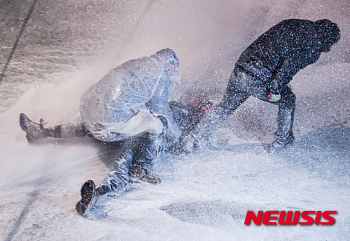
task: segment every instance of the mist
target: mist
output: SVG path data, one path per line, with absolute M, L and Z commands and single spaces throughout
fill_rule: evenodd
M 102 0 L 79 1 L 75 0 L 39 1 L 2 1 L 0 3 L 0 69 L 9 63 L 0 81 L 0 149 L 1 211 L 0 230 L 6 240 L 40 239 L 45 240 L 68 239 L 112 240 L 116 238 L 152 240 L 317 240 L 335 237 L 340 240 L 349 240 L 349 166 L 350 103 L 349 99 L 350 47 L 350 2 L 346 0 L 258 0 L 232 1 L 193 0 L 189 1 L 151 0 L 112 1 Z M 29 145 L 18 123 L 19 114 L 24 113 L 37 123 L 42 117 L 48 125 L 79 122 L 80 97 L 90 86 L 98 81 L 113 68 L 131 59 L 151 55 L 163 48 L 172 48 L 179 57 L 183 84 L 171 93 L 170 100 L 178 100 L 185 103 L 194 95 L 205 95 L 216 104 L 220 101 L 235 63 L 243 51 L 260 35 L 278 22 L 290 18 L 315 20 L 327 18 L 339 25 L 342 37 L 329 53 L 323 53 L 317 62 L 298 72 L 291 83 L 297 98 L 294 130 L 297 140 L 295 149 L 282 155 L 270 156 L 261 149 L 261 145 L 273 141 L 273 134 L 276 129 L 277 107 L 251 97 L 228 118 L 213 136 L 213 145 L 218 149 L 201 154 L 175 157 L 167 156 L 157 161 L 153 171 L 163 179 L 162 184 L 156 187 L 140 183 L 132 191 L 121 197 L 104 201 L 95 216 L 85 219 L 76 214 L 74 206 L 78 198 L 81 184 L 88 179 L 100 182 L 108 171 L 95 147 L 83 141 L 63 143 L 53 141 L 46 145 Z M 333 227 L 287 228 L 245 227 L 242 223 L 246 210 L 271 209 L 338 209 L 337 223 Z M 33 10 L 10 60 L 8 59 L 31 5 Z M 62 232 L 54 231 L 60 226 Z
M 182 86 L 173 92 L 171 98 L 185 101 L 195 94 L 205 94 L 215 102 L 220 100 L 235 63 L 242 51 L 262 33 L 281 20 L 289 18 L 303 18 L 313 20 L 328 18 L 340 26 L 342 34 L 341 39 L 329 54 L 323 54 L 315 65 L 346 63 L 350 62 L 349 23 L 348 12 L 350 4 L 346 1 L 312 1 L 220 1 L 189 1 L 132 1 L 115 3 L 107 1 L 89 1 L 85 2 L 67 1 L 57 1 L 47 4 L 38 0 L 34 11 L 19 42 L 18 47 L 0 86 L 1 96 L 1 112 L 6 114 L 2 121 L 6 120 L 9 112 L 13 110 L 12 119 L 20 111 L 25 112 L 36 118 L 46 118 L 54 122 L 77 121 L 80 97 L 88 87 L 99 80 L 112 68 L 130 59 L 150 55 L 163 48 L 171 48 L 179 55 L 182 78 Z M 16 33 L 16 28 L 7 29 L 3 26 L 4 54 L 8 53 Z M 25 8 L 18 3 L 2 1 L 2 12 L 11 11 L 20 14 L 19 7 Z M 10 124 L 11 120 L 7 120 L 5 124 Z

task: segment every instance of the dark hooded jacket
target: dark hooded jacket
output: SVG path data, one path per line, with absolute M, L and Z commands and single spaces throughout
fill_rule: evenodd
M 246 49 L 241 55 L 236 64 L 236 70 L 243 71 L 256 78 L 256 85 L 265 88 L 270 92 L 276 94 L 280 93 L 284 85 L 290 82 L 295 74 L 301 69 L 305 68 L 307 65 L 315 63 L 318 59 L 321 53 L 329 51 L 331 46 L 338 41 L 340 34 L 338 26 L 334 23 L 326 19 L 315 21 L 295 19 L 288 19 L 281 22 L 271 28 L 263 34 Z

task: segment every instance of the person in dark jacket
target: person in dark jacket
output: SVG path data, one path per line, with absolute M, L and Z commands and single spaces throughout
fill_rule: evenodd
M 297 72 L 307 66 L 316 62 L 322 53 L 330 51 L 331 46 L 339 40 L 340 36 L 340 31 L 338 25 L 327 19 L 314 21 L 297 19 L 289 19 L 282 21 L 265 32 L 244 51 L 236 63 L 233 71 L 230 77 L 226 91 L 220 103 L 212 108 L 206 113 L 193 132 L 185 138 L 183 138 L 181 145 L 185 151 L 191 151 L 205 147 L 210 136 L 236 108 L 251 96 L 278 105 L 279 109 L 277 122 L 279 127 L 275 133 L 275 140 L 269 147 L 270 151 L 282 148 L 292 144 L 295 138 L 292 130 L 295 107 L 295 95 L 290 88 L 289 83 Z

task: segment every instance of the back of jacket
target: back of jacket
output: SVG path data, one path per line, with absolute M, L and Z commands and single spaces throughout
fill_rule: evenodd
M 287 84 L 298 71 L 308 65 L 316 62 L 321 54 L 321 48 L 322 42 L 318 33 L 316 24 L 312 21 L 308 20 L 293 19 L 289 19 L 281 22 L 271 28 L 263 34 L 244 51 L 237 62 L 236 67 L 255 77 L 259 83 L 256 83 L 271 88 L 271 91 L 279 93 L 284 84 Z

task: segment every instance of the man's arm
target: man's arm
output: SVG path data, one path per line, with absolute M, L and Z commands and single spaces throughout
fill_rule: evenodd
M 301 51 L 303 52 L 298 52 L 294 53 L 289 57 L 283 60 L 283 62 L 275 77 L 271 82 L 270 87 L 270 91 L 273 95 L 277 95 L 280 94 L 281 90 L 282 90 L 284 85 L 288 84 L 292 79 L 295 74 L 301 69 L 305 68 L 307 65 L 315 63 L 318 59 L 320 55 L 320 52 L 312 51 Z
M 169 130 L 171 131 L 174 136 L 175 139 L 177 140 L 180 134 L 180 131 L 174 119 L 170 108 L 168 104 L 168 97 L 169 93 L 170 81 L 163 76 L 159 81 L 159 83 L 152 97 L 148 103 L 147 104 L 148 108 L 155 114 L 161 115 L 162 116 L 166 118 Z

